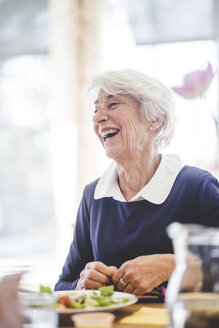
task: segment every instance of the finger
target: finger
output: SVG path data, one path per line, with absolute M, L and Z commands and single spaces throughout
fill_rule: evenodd
M 132 295 L 133 294 L 137 296 L 141 296 L 149 292 L 149 291 L 150 290 L 146 291 L 142 288 L 138 287 L 136 288 L 132 291 Z
M 111 278 L 112 278 L 112 277 L 118 270 L 118 268 L 114 266 L 109 266 L 109 268 L 111 271 L 111 276 L 110 274 Z
M 79 279 L 76 286 L 75 290 L 81 290 L 83 288 L 82 285 L 82 281 L 83 280 Z
M 85 269 L 81 272 L 80 276 L 80 280 L 84 281 L 83 282 L 81 286 L 82 290 L 84 288 L 91 289 L 91 288 L 95 289 L 103 286 L 108 284 L 110 282 L 110 278 L 105 275 L 98 272 L 99 271 Z
M 101 282 L 90 279 L 86 276 L 86 270 L 83 270 L 80 275 L 80 278 L 77 284 L 76 288 L 77 290 L 90 289 L 97 289 L 107 284 L 104 283 L 101 283 Z
M 84 289 L 99 289 L 101 287 L 105 286 L 105 284 L 100 282 L 88 279 L 82 279 L 81 282 L 81 288 Z
M 85 269 L 92 269 L 97 271 L 101 273 L 111 277 L 115 270 L 116 269 L 112 269 L 112 267 L 108 266 L 101 262 L 90 262 L 86 265 Z
M 132 286 L 131 282 L 127 284 L 123 291 L 123 292 L 130 293 L 134 293 L 135 289 L 136 288 Z
M 100 283 L 105 284 L 109 282 L 110 280 L 111 279 L 107 276 L 106 275 L 94 270 L 86 270 L 84 274 L 84 278 L 91 280 L 96 281 Z
M 138 296 L 149 293 L 151 292 L 153 288 L 152 285 L 147 285 L 149 284 L 143 285 L 140 283 L 135 282 L 133 283 L 132 281 L 131 286 L 136 288 L 134 289 L 133 294 L 134 294 Z
M 124 271 L 120 269 L 119 269 L 113 273 L 112 278 L 112 279 L 115 284 L 119 284 L 118 283 L 120 279 L 124 274 Z
M 117 284 L 118 289 L 121 291 L 125 291 L 125 290 L 128 285 L 129 283 L 130 285 L 130 280 L 129 280 L 124 276 L 122 276 L 119 280 Z

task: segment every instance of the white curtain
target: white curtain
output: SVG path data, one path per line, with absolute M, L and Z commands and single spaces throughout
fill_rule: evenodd
M 91 181 L 94 177 L 98 176 L 98 161 L 95 157 L 99 150 L 100 146 L 94 135 L 92 128 L 92 117 L 88 110 L 83 97 L 84 88 L 90 79 L 95 75 L 99 73 L 100 68 L 101 46 L 101 27 L 102 13 L 105 8 L 105 0 L 50 0 L 49 4 L 51 16 L 51 56 L 53 65 L 54 77 L 54 93 L 53 97 L 54 101 L 51 111 L 51 134 L 53 165 L 55 198 L 57 221 L 57 225 L 58 249 L 63 249 L 63 245 L 68 245 L 68 239 L 72 239 L 72 226 L 84 186 Z

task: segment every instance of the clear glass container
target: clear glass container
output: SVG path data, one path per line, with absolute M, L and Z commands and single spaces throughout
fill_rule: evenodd
M 34 292 L 32 293 L 26 293 L 21 295 L 21 300 L 23 304 L 24 308 L 23 312 L 26 319 L 26 323 L 24 324 L 23 328 L 58 328 L 58 315 L 56 311 L 54 306 L 56 302 L 56 298 L 53 294 L 47 293 L 40 293 Z
M 171 328 L 219 328 L 219 228 L 210 228 L 199 225 L 191 224 L 172 223 L 167 229 L 167 233 L 172 240 L 176 259 L 176 266 L 168 285 L 166 295 L 166 303 L 170 313 Z
M 92 312 L 94 313 L 89 313 L 77 314 L 71 317 L 75 325 L 75 327 L 80 328 L 111 328 L 112 326 L 112 324 L 115 318 L 115 315 L 111 313 L 103 312 Z

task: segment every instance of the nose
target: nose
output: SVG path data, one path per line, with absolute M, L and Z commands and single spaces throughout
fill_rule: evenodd
M 104 106 L 100 108 L 94 113 L 93 118 L 93 122 L 97 124 L 98 123 L 100 123 L 106 121 L 108 118 L 107 110 Z

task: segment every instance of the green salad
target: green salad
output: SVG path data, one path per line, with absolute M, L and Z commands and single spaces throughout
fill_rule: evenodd
M 130 300 L 129 298 L 113 299 L 114 287 L 115 286 L 104 286 L 106 287 L 102 287 L 97 291 L 92 291 L 91 293 L 87 293 L 76 295 L 71 295 L 73 296 L 68 295 L 60 296 L 58 299 L 58 303 L 63 305 L 67 308 L 79 309 L 83 308 L 92 307 L 100 307 L 109 306 L 117 304 L 121 304 L 129 302 Z

